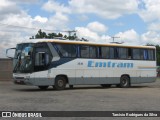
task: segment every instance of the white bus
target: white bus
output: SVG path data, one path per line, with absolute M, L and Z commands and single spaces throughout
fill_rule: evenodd
M 43 40 L 42 38 L 41 42 L 31 43 L 23 43 L 17 44 L 15 50 L 15 54 L 13 60 L 13 77 L 14 83 L 18 84 L 22 84 L 38 86 L 41 89 L 46 89 L 50 86 L 53 86 L 55 89 L 60 90 L 65 89 L 67 83 L 72 89 L 74 85 L 100 85 L 103 87 L 109 87 L 112 85 L 116 85 L 123 88 L 128 87 L 132 84 L 147 83 L 155 82 L 156 78 L 156 50 L 154 46 L 131 46 L 120 44 L 104 44 L 88 42 L 77 41 L 61 40 Z M 7 55 L 10 49 L 9 48 L 6 52 Z

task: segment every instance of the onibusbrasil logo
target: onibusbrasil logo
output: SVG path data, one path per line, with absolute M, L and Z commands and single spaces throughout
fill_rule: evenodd
M 1 113 L 3 118 L 4 116 L 5 118 L 8 117 L 42 117 L 42 114 L 39 112 L 3 112 Z

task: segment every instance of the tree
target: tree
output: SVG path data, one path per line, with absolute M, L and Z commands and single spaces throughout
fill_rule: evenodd
M 73 36 L 70 36 L 64 35 L 64 37 L 62 33 L 57 33 L 59 34 L 55 33 L 50 33 L 46 34 L 44 31 L 43 33 L 41 29 L 37 31 L 39 32 L 34 36 L 30 37 L 30 39 L 41 39 L 39 38 L 45 39 L 43 38 L 52 39 L 58 37 L 65 38 L 71 40 L 73 40 L 77 38 L 75 33 Z
M 67 35 L 66 35 L 63 37 L 67 39 Z
M 157 65 L 160 66 L 160 46 L 158 45 L 156 45 L 156 53 L 157 61 Z
M 156 48 L 156 56 L 157 60 L 155 61 L 157 61 L 157 65 L 160 66 L 160 46 L 158 45 L 151 44 L 147 43 L 147 46 L 155 46 Z
M 47 36 L 45 32 L 42 32 L 41 28 L 35 36 L 35 39 L 42 38 L 47 38 Z
M 62 37 L 64 36 L 60 33 L 58 33 L 57 37 Z
M 28 39 L 34 39 L 34 36 L 33 36 Z

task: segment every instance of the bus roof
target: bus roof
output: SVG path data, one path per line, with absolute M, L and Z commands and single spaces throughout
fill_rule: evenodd
M 110 46 L 117 47 L 115 46 L 119 47 L 134 48 L 144 48 L 155 49 L 155 46 L 150 46 L 136 45 L 127 45 L 123 44 L 109 43 L 99 43 L 93 42 L 79 41 L 65 40 L 50 39 L 30 39 L 33 41 L 29 41 L 35 43 L 50 42 L 56 43 L 71 44 L 81 44 L 86 45 L 101 46 Z

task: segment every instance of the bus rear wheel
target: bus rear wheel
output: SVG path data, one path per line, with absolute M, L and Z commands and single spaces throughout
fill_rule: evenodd
M 111 87 L 111 84 L 101 84 L 102 87 L 106 88 Z
M 53 87 L 57 90 L 64 90 L 66 86 L 66 78 L 62 76 L 57 76 L 55 79 L 55 83 Z
M 125 75 L 123 75 L 122 77 L 121 75 L 120 82 L 119 86 L 122 88 L 126 88 L 130 87 L 130 80 L 129 76 Z
M 42 90 L 46 90 L 49 86 L 37 86 Z

